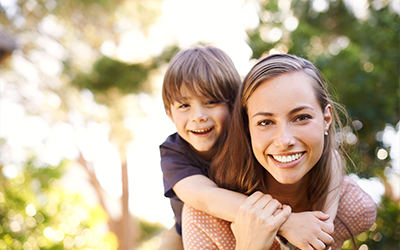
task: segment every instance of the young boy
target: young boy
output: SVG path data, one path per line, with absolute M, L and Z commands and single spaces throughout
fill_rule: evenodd
M 219 145 L 224 142 L 220 139 L 225 132 L 230 121 L 230 114 L 241 79 L 233 63 L 226 53 L 221 50 L 211 46 L 181 50 L 171 61 L 165 76 L 162 91 L 164 106 L 167 114 L 174 123 L 178 132 L 173 134 L 160 146 L 161 160 L 165 192 L 165 196 L 171 199 L 171 205 L 175 214 L 176 223 L 175 227 L 168 231 L 165 235 L 160 249 L 183 249 L 181 237 L 181 213 L 184 202 L 199 210 L 228 221 L 233 222 L 239 208 L 245 201 L 247 196 L 224 189 L 218 188 L 215 183 L 208 178 L 208 172 L 210 161 L 217 152 Z M 292 225 L 302 223 L 306 220 L 306 216 L 298 217 L 293 216 Z M 281 233 L 293 243 L 297 243 L 293 235 L 298 235 L 296 231 L 291 231 L 292 238 L 289 234 Z M 328 219 L 329 215 L 321 213 L 312 215 L 323 221 Z M 335 216 L 337 207 L 337 200 L 335 200 L 332 211 L 330 211 L 332 221 Z

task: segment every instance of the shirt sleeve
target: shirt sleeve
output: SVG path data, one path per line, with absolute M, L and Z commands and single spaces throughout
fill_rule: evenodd
M 334 236 L 335 242 L 332 249 L 340 249 L 345 240 L 350 239 L 355 236 L 370 229 L 374 223 L 376 218 L 376 205 L 370 196 L 362 190 L 358 184 L 346 176 L 343 181 L 342 187 L 341 189 L 339 205 L 337 215 L 334 222 L 335 228 Z
M 223 220 L 196 209 L 186 204 L 183 206 L 183 213 L 182 217 L 183 221 L 182 230 L 184 249 L 195 250 L 205 249 L 210 250 L 234 250 L 236 246 L 236 241 L 230 226 L 230 222 Z M 294 249 L 288 247 L 282 243 L 280 243 L 276 237 L 273 244 L 269 250 L 287 250 Z
M 161 162 L 161 167 L 163 172 L 164 190 L 164 195 L 170 198 L 176 196 L 176 195 L 172 188 L 176 183 L 185 178 L 190 176 L 199 174 L 204 175 L 204 174 L 201 168 L 192 163 L 192 161 L 188 158 L 189 156 L 184 154 L 184 153 L 170 147 L 163 146 L 160 146 Z
M 195 209 L 186 204 L 184 204 L 182 219 L 183 217 L 182 235 L 183 239 L 184 249 L 195 250 L 205 249 L 210 250 L 234 250 L 236 245 L 234 236 L 230 228 L 230 222 L 214 217 L 204 212 Z

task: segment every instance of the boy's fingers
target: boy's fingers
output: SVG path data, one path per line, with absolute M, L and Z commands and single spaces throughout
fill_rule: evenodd
M 245 205 L 250 205 L 250 206 L 256 203 L 263 195 L 263 193 L 262 193 L 258 191 L 254 193 L 247 198 L 244 204 Z
M 258 191 L 256 192 L 247 198 L 244 204 L 245 208 L 246 207 L 256 206 L 261 208 L 261 209 L 265 207 L 272 199 L 273 198 L 269 195 L 268 194 L 266 195 Z
M 322 231 L 330 235 L 332 235 L 334 231 L 334 224 L 331 222 L 325 222 L 323 223 L 322 223 L 321 227 Z
M 330 217 L 330 215 L 322 212 L 320 211 L 316 211 L 312 212 L 316 218 L 317 218 L 324 221 L 329 219 Z
M 281 211 L 276 215 L 274 215 L 274 220 L 279 226 L 283 224 L 289 217 L 291 213 L 291 207 L 289 206 L 284 205 Z

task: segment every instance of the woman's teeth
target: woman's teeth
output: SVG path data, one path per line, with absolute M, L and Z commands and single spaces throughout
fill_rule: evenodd
M 297 153 L 297 154 L 286 156 L 276 156 L 272 155 L 275 160 L 282 163 L 288 163 L 294 161 L 298 159 L 302 156 L 303 153 Z

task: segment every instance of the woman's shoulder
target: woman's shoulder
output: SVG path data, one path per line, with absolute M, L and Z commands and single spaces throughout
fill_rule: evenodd
M 335 220 L 335 232 L 347 239 L 368 230 L 372 226 L 375 221 L 376 217 L 376 205 L 370 196 L 365 192 L 361 188 L 357 183 L 348 176 L 345 176 L 341 187 L 340 198 L 339 205 L 337 213 L 337 217 Z M 351 230 L 351 234 L 347 231 Z
M 344 176 L 340 194 L 340 198 L 338 212 L 344 215 L 352 217 L 357 217 L 361 216 L 365 218 L 369 218 L 374 221 L 376 216 L 376 204 L 368 194 L 364 191 L 361 188 L 357 183 L 348 176 Z

